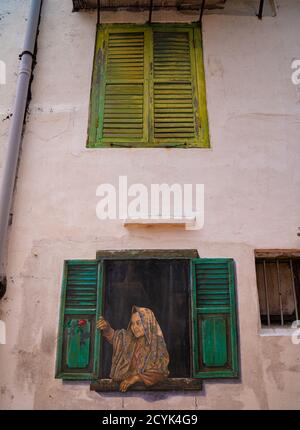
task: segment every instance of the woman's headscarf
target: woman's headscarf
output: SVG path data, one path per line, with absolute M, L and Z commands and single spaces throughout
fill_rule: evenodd
M 153 313 L 150 309 L 141 307 L 133 306 L 131 314 L 138 313 L 144 329 L 145 337 L 137 339 L 132 332 L 131 327 L 131 320 L 128 326 L 127 330 L 116 330 L 113 340 L 113 354 L 111 372 L 110 377 L 116 381 L 120 381 L 127 377 L 137 341 L 142 342 L 142 347 L 137 357 L 135 357 L 136 370 L 138 373 L 151 372 L 161 373 L 167 377 L 168 373 L 169 356 L 162 331 Z

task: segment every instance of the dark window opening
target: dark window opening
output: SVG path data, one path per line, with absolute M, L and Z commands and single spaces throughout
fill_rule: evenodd
M 145 259 L 147 260 L 105 260 L 104 265 L 104 278 L 103 315 L 115 329 L 127 328 L 131 315 L 131 310 L 133 305 L 150 308 L 154 313 L 163 332 L 170 358 L 169 369 L 170 373 L 169 378 L 191 378 L 190 345 L 190 307 L 189 284 L 189 260 Z M 112 346 L 103 339 L 102 344 L 101 364 L 102 362 L 101 378 L 109 378 L 112 356 Z
M 256 270 L 261 320 L 263 326 L 281 325 L 282 326 L 291 326 L 292 322 L 299 319 L 300 309 L 300 258 L 256 258 Z

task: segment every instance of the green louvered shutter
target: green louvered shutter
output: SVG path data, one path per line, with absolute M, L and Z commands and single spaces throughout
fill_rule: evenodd
M 82 261 L 68 261 L 65 263 L 63 284 L 61 299 L 60 322 L 58 338 L 57 360 L 56 373 L 57 378 L 77 380 L 88 380 L 96 378 L 99 373 L 100 339 L 100 331 L 96 329 L 96 321 L 101 312 L 102 300 L 102 263 L 90 260 Z
M 192 305 L 193 327 L 193 357 L 194 377 L 205 378 L 231 378 L 238 377 L 238 351 L 235 284 L 234 261 L 231 259 L 208 259 L 208 258 L 192 260 L 193 284 Z
M 149 39 L 144 27 L 132 30 L 128 29 L 119 29 L 107 28 L 104 32 L 103 53 L 104 51 L 104 69 L 101 77 L 102 83 L 100 94 L 100 118 L 98 126 L 98 141 L 104 143 L 114 145 L 134 145 L 148 141 L 148 106 L 149 102 L 148 97 L 148 66 L 149 62 L 146 53 L 147 44 Z
M 156 24 L 143 26 L 123 24 L 117 25 L 104 24 L 98 27 L 95 52 L 90 102 L 88 137 L 88 147 L 139 147 L 209 147 L 209 137 L 201 32 L 198 24 L 185 25 L 165 24 Z
M 183 28 L 165 30 L 161 27 L 153 30 L 153 118 L 154 122 L 153 129 L 153 136 L 154 142 L 164 145 L 178 143 L 179 146 L 196 142 L 199 140 L 200 125 L 199 112 L 199 101 L 197 95 L 196 71 L 195 52 L 193 40 L 193 29 Z

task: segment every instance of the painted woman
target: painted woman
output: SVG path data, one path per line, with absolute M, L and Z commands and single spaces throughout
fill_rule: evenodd
M 169 373 L 168 368 L 169 360 L 169 356 L 163 334 L 154 314 L 150 309 L 141 307 L 133 306 L 132 310 L 131 319 L 127 329 L 114 330 L 106 320 L 101 316 L 97 323 L 97 328 L 101 330 L 106 340 L 112 344 L 113 348 L 112 362 L 110 376 L 114 382 L 120 382 L 120 391 L 124 392 L 131 386 L 138 382 L 142 382 L 147 386 L 153 385 L 167 378 Z

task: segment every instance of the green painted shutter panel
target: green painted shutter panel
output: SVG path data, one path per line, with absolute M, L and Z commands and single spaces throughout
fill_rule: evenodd
M 147 68 L 148 61 L 145 53 L 147 42 L 146 33 L 143 29 L 134 31 L 126 30 L 120 30 L 107 29 L 105 32 L 104 43 L 105 63 L 103 84 L 101 90 L 99 136 L 100 142 L 115 144 L 126 144 L 142 142 L 147 140 L 147 100 L 148 89 Z
M 67 329 L 66 354 L 67 364 L 67 368 L 72 369 L 83 369 L 87 367 L 89 363 L 90 356 L 91 336 L 91 322 L 87 320 L 70 319 L 66 325 Z
M 60 322 L 58 341 L 56 378 L 79 380 L 88 380 L 96 378 L 99 372 L 100 336 L 100 332 L 96 328 L 96 322 L 101 312 L 102 294 L 102 263 L 92 260 L 82 260 L 78 261 L 68 261 L 65 263 L 61 302 Z
M 209 147 L 209 138 L 204 69 L 203 64 L 201 32 L 197 24 L 176 25 L 172 24 L 135 25 L 125 24 L 115 25 L 103 24 L 98 27 L 94 61 L 90 103 L 88 141 L 88 147 L 110 147 L 114 146 L 127 147 Z
M 238 352 L 235 285 L 234 260 L 230 259 L 207 259 L 192 259 L 193 287 L 192 298 L 193 334 L 193 357 L 194 377 L 205 378 L 232 378 L 238 376 Z
M 163 30 L 161 28 L 153 31 L 153 94 L 154 140 L 158 143 L 179 143 L 181 144 L 195 142 L 199 136 L 199 122 L 197 92 L 197 87 L 195 77 L 195 59 L 193 41 L 193 29 L 183 29 Z

